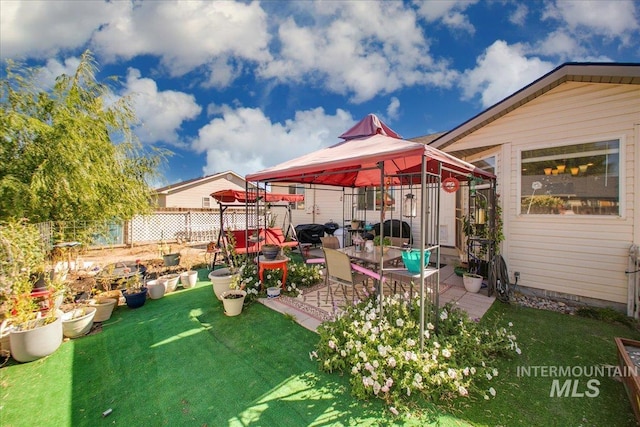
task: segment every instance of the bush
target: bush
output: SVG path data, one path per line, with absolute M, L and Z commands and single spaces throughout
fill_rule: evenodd
M 409 410 L 417 400 L 433 403 L 450 402 L 456 398 L 477 394 L 487 399 L 496 394 L 496 390 L 486 384 L 499 373 L 490 363 L 497 357 L 520 352 L 515 336 L 504 326 L 484 327 L 479 323 L 470 320 L 465 312 L 449 304 L 440 310 L 437 333 L 433 324 L 429 322 L 425 327 L 423 352 L 420 348 L 419 325 L 420 301 L 418 296 L 407 302 L 397 295 L 383 298 L 384 314 L 380 313 L 378 301 L 371 298 L 350 307 L 334 321 L 323 323 L 318 329 L 320 341 L 311 357 L 317 357 L 322 371 L 349 373 L 353 396 L 361 399 L 378 398 L 387 403 L 394 414 L 401 410 Z

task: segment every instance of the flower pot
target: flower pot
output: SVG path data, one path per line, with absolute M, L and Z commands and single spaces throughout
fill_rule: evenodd
M 91 306 L 83 308 L 78 308 L 63 314 L 62 318 L 63 336 L 70 338 L 76 338 L 87 334 L 91 329 L 93 325 L 96 312 L 96 308 Z
M 151 299 L 158 299 L 162 298 L 165 294 L 166 290 L 166 281 L 152 280 L 145 282 L 148 290 L 148 294 Z
M 56 315 L 56 319 L 51 323 L 31 329 L 25 330 L 12 329 L 10 333 L 10 340 L 11 354 L 14 359 L 19 362 L 28 362 L 36 360 L 49 355 L 56 351 L 62 343 L 63 336 L 62 323 L 62 312 L 58 311 Z
M 95 308 L 96 310 L 93 320 L 95 322 L 102 322 L 107 320 L 111 317 L 113 310 L 117 304 L 119 300 L 112 298 L 97 298 L 89 301 L 89 306 Z
M 246 291 L 242 290 L 232 289 L 234 290 L 228 290 L 222 293 L 222 300 L 226 316 L 235 316 L 239 315 L 242 311 L 244 300 L 246 295 Z
M 141 292 L 129 294 L 126 290 L 122 290 L 122 293 L 125 299 L 126 303 L 128 307 L 134 309 L 143 306 L 146 300 L 148 288 L 144 287 Z
M 179 275 L 174 273 L 175 274 L 170 274 L 161 276 L 160 275 L 159 280 L 164 280 L 165 286 L 165 293 L 169 293 L 175 291 L 176 288 L 180 277 Z
M 222 293 L 229 290 L 234 276 L 236 276 L 227 268 L 222 268 L 210 272 L 208 276 L 212 284 L 213 290 L 216 297 L 220 300 L 222 300 Z
M 180 259 L 180 254 L 178 253 L 174 253 L 172 254 L 167 254 L 163 256 L 164 265 L 168 267 L 171 266 L 175 266 L 179 265 Z
M 5 351 L 10 351 L 10 332 L 13 327 L 11 323 L 11 319 L 5 319 L 0 325 L 0 352 Z
M 184 288 L 192 288 L 196 285 L 198 277 L 198 272 L 194 270 L 190 270 L 185 272 L 180 273 L 180 280 Z
M 264 245 L 261 250 L 263 255 L 265 259 L 269 260 L 273 260 L 276 259 L 279 253 L 281 248 L 278 246 L 274 246 Z
M 476 274 L 466 273 L 463 276 L 463 283 L 465 288 L 467 292 L 476 293 L 481 289 L 483 278 L 484 277 Z
M 280 296 L 281 288 L 279 287 L 271 287 L 267 288 L 267 297 L 270 298 L 276 298 Z

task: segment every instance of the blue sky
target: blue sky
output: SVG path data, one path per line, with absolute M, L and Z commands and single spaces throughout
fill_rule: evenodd
M 220 1 L 26 1 L 0 0 L 0 60 L 19 59 L 43 68 L 43 76 L 51 79 L 62 73 L 74 73 L 80 53 L 87 48 L 94 52 L 100 69 L 99 78 L 118 75 L 122 84 L 114 89 L 114 96 L 132 95 L 140 123 L 136 133 L 144 144 L 165 147 L 174 152 L 158 186 L 229 170 L 245 175 L 338 142 L 338 136 L 367 114 L 373 113 L 406 139 L 451 129 L 565 62 L 640 62 L 640 3 L 622 0 L 596 1 L 286 1 L 242 2 Z

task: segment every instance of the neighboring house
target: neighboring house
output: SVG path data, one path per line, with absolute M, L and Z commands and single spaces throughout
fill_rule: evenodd
M 640 243 L 640 68 L 640 64 L 567 63 L 557 68 L 514 94 L 432 141 L 422 141 L 458 157 L 493 171 L 498 176 L 498 187 L 503 214 L 505 240 L 501 248 L 513 282 L 515 271 L 520 273 L 519 286 L 523 289 L 548 296 L 626 309 L 632 315 L 638 299 L 627 273 L 631 245 Z M 412 140 L 434 139 L 426 137 Z
M 156 189 L 154 196 L 157 208 L 161 209 L 168 208 L 195 209 L 217 209 L 218 205 L 216 201 L 210 197 L 211 193 L 221 190 L 228 190 L 226 189 L 245 191 L 245 181 L 243 177 L 232 171 L 228 171 L 189 180 Z

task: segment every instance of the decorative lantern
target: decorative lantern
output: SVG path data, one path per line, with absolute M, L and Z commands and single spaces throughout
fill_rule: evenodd
M 410 193 L 405 196 L 403 211 L 403 216 L 408 217 L 416 217 L 417 215 L 417 209 L 416 202 L 415 198 L 413 194 Z

